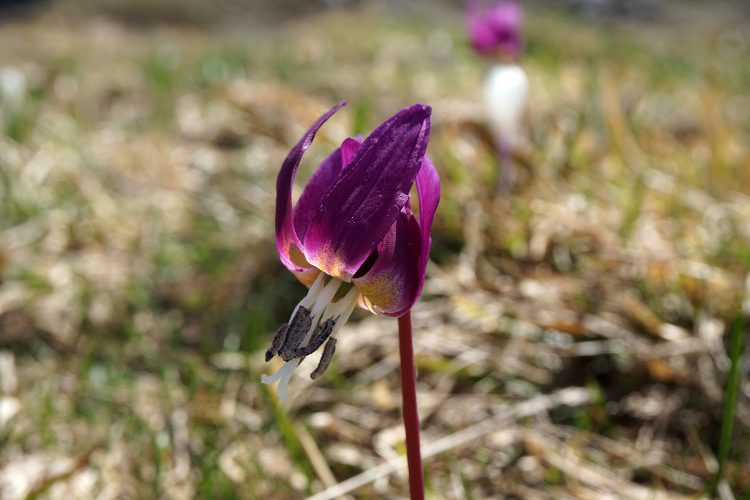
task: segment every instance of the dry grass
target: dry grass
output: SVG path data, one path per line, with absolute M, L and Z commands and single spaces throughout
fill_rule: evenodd
M 6 96 L 0 109 L 0 413 L 0 497 L 101 498 L 301 498 L 353 477 L 355 498 L 397 498 L 405 495 L 395 321 L 359 314 L 342 333 L 333 366 L 320 381 L 293 380 L 291 405 L 282 410 L 273 393 L 259 383 L 263 347 L 304 291 L 276 260 L 272 225 L 275 175 L 288 148 L 323 109 L 342 97 L 351 105 L 327 126 L 307 157 L 304 175 L 344 135 L 366 131 L 401 106 L 420 99 L 433 105 L 436 118 L 429 152 L 441 172 L 444 187 L 424 297 L 413 311 L 428 485 L 433 498 L 693 498 L 702 496 L 716 471 L 730 323 L 750 298 L 750 117 L 746 91 L 750 83 L 750 31 L 732 20 L 731 5 L 710 20 L 680 10 L 652 23 L 601 24 L 531 10 L 526 67 L 533 85 L 527 139 L 518 155 L 521 178 L 512 197 L 492 199 L 496 163 L 483 130 L 477 90 L 484 67 L 466 48 L 457 11 L 396 19 L 367 6 L 285 23 L 279 30 L 217 31 L 191 26 L 159 25 L 140 31 L 104 17 L 59 17 L 59 10 L 1 26 L 0 62 L 22 72 L 28 90 L 16 106 Z M 744 355 L 735 430 L 721 493 L 725 499 L 750 489 L 750 388 Z

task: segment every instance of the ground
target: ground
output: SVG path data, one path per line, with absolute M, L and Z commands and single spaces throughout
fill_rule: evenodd
M 739 346 L 750 301 L 750 33 L 741 4 L 655 3 L 627 15 L 561 11 L 536 2 L 527 8 L 524 65 L 532 86 L 524 140 L 515 155 L 519 178 L 509 196 L 496 196 L 497 161 L 484 124 L 479 90 L 487 64 L 467 47 L 459 6 L 362 2 L 340 8 L 307 7 L 291 16 L 258 3 L 233 22 L 230 7 L 215 19 L 201 6 L 181 11 L 168 2 L 154 12 L 147 3 L 66 2 L 4 18 L 0 33 L 0 498 L 302 498 L 359 475 L 355 498 L 400 498 L 409 490 L 398 461 L 405 451 L 401 432 L 396 321 L 359 311 L 341 333 L 332 367 L 315 383 L 306 378 L 315 363 L 308 360 L 291 386 L 292 402 L 284 406 L 259 378 L 276 367 L 263 363 L 263 350 L 306 290 L 279 263 L 273 236 L 275 177 L 287 151 L 320 113 L 342 98 L 350 102 L 322 131 L 303 162 L 299 189 L 316 164 L 345 136 L 366 132 L 403 106 L 422 100 L 435 109 L 429 153 L 441 173 L 443 194 L 433 233 L 434 244 L 423 297 L 413 311 L 428 496 L 435 498 L 694 498 L 709 490 L 721 462 L 721 498 L 750 491 L 750 391 L 747 357 Z M 733 430 L 725 427 L 727 395 L 738 398 Z M 732 367 L 739 368 L 739 384 L 731 384 Z

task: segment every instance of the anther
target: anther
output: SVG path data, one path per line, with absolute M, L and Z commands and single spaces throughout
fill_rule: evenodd
M 335 326 L 335 320 L 331 319 L 328 319 L 317 327 L 313 333 L 309 343 L 307 346 L 299 347 L 294 354 L 293 358 L 301 358 L 310 355 L 319 349 L 330 336 Z
M 324 348 L 320 361 L 316 369 L 311 373 L 310 377 L 314 380 L 326 371 L 330 364 L 334 354 L 337 341 L 335 337 L 330 337 Z
M 310 316 L 310 312 L 307 308 L 300 306 L 294 316 L 287 330 L 286 337 L 279 351 L 280 357 L 285 361 L 289 361 L 294 358 L 295 352 L 306 336 L 312 325 L 312 319 Z
M 265 356 L 265 361 L 267 362 L 271 360 L 273 356 L 277 355 L 286 337 L 287 332 L 288 328 L 288 324 L 284 323 L 277 330 L 273 338 L 271 347 L 266 351 Z

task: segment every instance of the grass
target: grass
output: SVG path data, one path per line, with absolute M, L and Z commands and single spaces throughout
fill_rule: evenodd
M 726 467 L 733 441 L 733 430 L 735 421 L 737 401 L 740 394 L 740 375 L 745 333 L 744 314 L 740 313 L 734 322 L 731 330 L 729 355 L 731 364 L 726 383 L 725 398 L 717 457 L 718 465 L 715 477 L 710 486 L 710 495 L 716 495 L 719 483 L 724 477 Z
M 533 85 L 526 139 L 519 152 L 520 179 L 510 198 L 493 200 L 497 162 L 482 123 L 478 90 L 486 65 L 466 47 L 459 12 L 441 7 L 419 15 L 391 15 L 370 5 L 328 11 L 274 25 L 212 28 L 199 24 L 153 24 L 142 30 L 116 17 L 90 17 L 54 9 L 4 24 L 0 36 L 0 59 L 23 72 L 28 86 L 20 109 L 0 108 L 0 406 L 0 496 L 295 498 L 324 490 L 330 476 L 341 482 L 401 454 L 396 330 L 395 322 L 358 313 L 342 333 L 333 366 L 320 381 L 293 380 L 291 406 L 283 410 L 259 379 L 264 348 L 305 290 L 279 263 L 273 241 L 274 176 L 287 150 L 324 108 L 344 97 L 351 104 L 328 124 L 305 157 L 300 180 L 347 134 L 365 133 L 401 106 L 420 100 L 433 105 L 435 117 L 429 152 L 443 178 L 443 196 L 435 225 L 432 261 L 423 299 L 413 313 L 424 443 L 462 431 L 503 411 L 569 387 L 583 387 L 590 399 L 537 412 L 428 459 L 426 481 L 433 498 L 557 498 L 611 494 L 675 498 L 699 496 L 720 477 L 737 496 L 750 488 L 747 463 L 750 413 L 742 370 L 746 360 L 738 318 L 750 265 L 750 163 L 744 95 L 750 83 L 750 54 L 743 29 L 730 22 L 733 4 L 721 4 L 712 17 L 691 4 L 650 23 L 589 21 L 551 10 L 529 9 L 524 66 Z M 406 478 L 396 474 L 356 490 L 357 498 L 394 497 L 407 492 Z

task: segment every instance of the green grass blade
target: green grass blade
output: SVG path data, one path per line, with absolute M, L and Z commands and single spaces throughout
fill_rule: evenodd
M 730 452 L 735 415 L 740 382 L 740 373 L 741 357 L 743 349 L 744 331 L 744 319 L 741 311 L 735 320 L 731 333 L 730 342 L 730 356 L 731 366 L 727 381 L 718 454 L 717 453 L 718 469 L 710 487 L 711 496 L 715 496 L 718 485 L 724 473 L 726 462 Z

